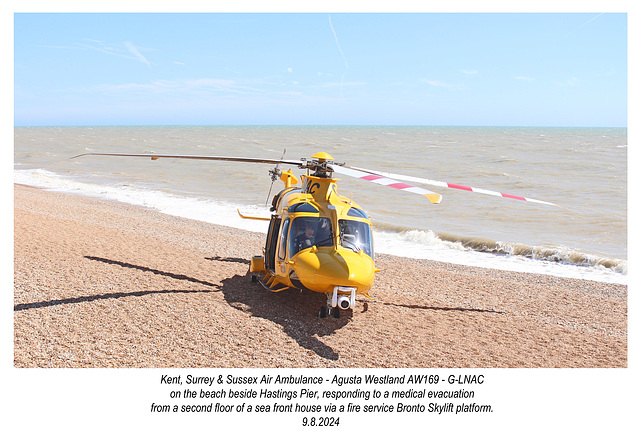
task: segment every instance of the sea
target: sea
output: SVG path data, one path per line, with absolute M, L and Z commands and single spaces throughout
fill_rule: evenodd
M 239 218 L 238 210 L 248 215 L 268 217 L 272 196 L 283 187 L 281 181 L 271 182 L 270 165 L 217 161 L 133 158 L 94 156 L 71 158 L 81 153 L 100 152 L 230 156 L 298 160 L 322 151 L 347 165 L 486 189 L 551 202 L 557 205 L 547 205 L 453 189 L 416 184 L 442 195 L 442 202 L 433 205 L 423 196 L 345 176 L 338 181 L 338 192 L 361 205 L 372 220 L 376 253 L 491 268 L 607 282 L 627 284 L 627 128 L 341 126 L 102 126 L 98 127 L 14 127 L 14 182 L 56 191 L 143 206 L 158 212 L 258 232 L 266 232 L 267 222 Z M 294 175 L 306 174 L 294 167 Z

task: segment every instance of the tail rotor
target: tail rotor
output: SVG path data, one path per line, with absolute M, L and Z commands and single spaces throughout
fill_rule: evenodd
M 271 178 L 271 182 L 268 194 L 265 202 L 265 206 L 268 206 L 269 199 L 271 194 L 273 185 L 276 180 L 280 178 L 281 172 L 279 169 L 280 164 L 284 158 L 286 153 L 286 149 L 284 149 L 283 154 L 280 160 L 273 169 L 269 171 Z

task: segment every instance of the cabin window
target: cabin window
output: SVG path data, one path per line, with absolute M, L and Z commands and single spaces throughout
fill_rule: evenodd
M 371 230 L 369 224 L 353 220 L 345 220 L 343 219 L 338 221 L 340 230 L 340 241 L 342 246 L 357 252 L 361 250 L 368 255 L 373 258 L 373 250 Z
M 367 215 L 365 214 L 363 210 L 359 209 L 360 208 L 351 207 L 347 213 L 348 216 L 354 217 L 358 217 L 368 219 Z
M 319 213 L 319 210 L 313 205 L 309 203 L 305 202 L 301 203 L 298 203 L 291 206 L 288 210 L 289 213 L 301 212 L 314 213 Z
M 326 246 L 333 246 L 333 233 L 330 219 L 325 217 L 297 217 L 292 220 L 291 232 L 289 238 L 289 255 L 292 256 L 299 252 L 315 245 L 319 247 Z
M 287 237 L 290 221 L 288 218 L 284 220 L 280 236 L 278 252 L 278 258 L 283 261 L 286 257 L 286 251 Z

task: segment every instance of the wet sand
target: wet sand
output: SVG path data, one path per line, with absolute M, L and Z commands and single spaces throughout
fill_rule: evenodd
M 376 254 L 376 265 L 381 269 L 372 292 L 376 300 L 360 298 L 354 314 L 319 319 L 316 312 L 325 301 L 324 295 L 290 290 L 275 294 L 251 282 L 247 274 L 250 256 L 261 253 L 265 235 L 161 214 L 140 207 L 90 199 L 18 185 L 14 186 L 14 367 L 377 367 L 563 367 L 627 367 L 627 286 L 623 285 L 487 269 Z

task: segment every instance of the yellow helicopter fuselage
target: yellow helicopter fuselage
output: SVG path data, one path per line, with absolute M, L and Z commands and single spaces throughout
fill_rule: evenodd
M 373 258 L 373 247 L 370 220 L 362 208 L 350 199 L 339 195 L 337 191 L 337 179 L 306 175 L 302 175 L 302 187 L 293 187 L 297 180 L 289 170 L 280 176 L 286 186 L 274 199 L 264 256 L 255 256 L 252 260 L 250 271 L 264 273 L 261 283 L 274 292 L 290 288 L 303 288 L 327 294 L 329 307 L 353 308 L 356 294 L 367 294 L 373 283 L 376 270 Z

